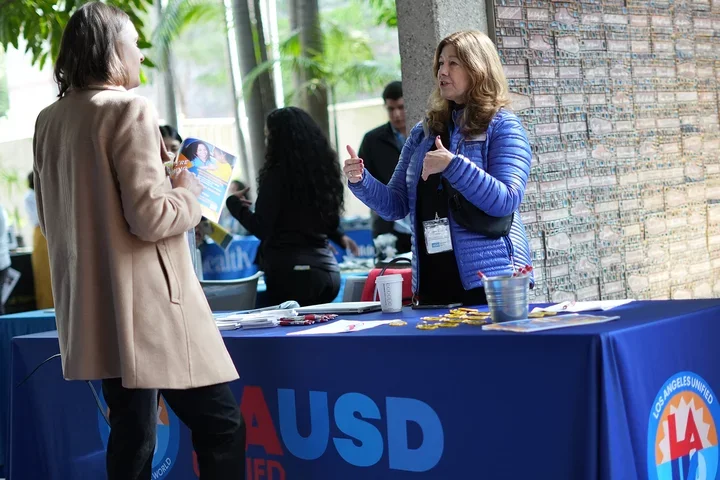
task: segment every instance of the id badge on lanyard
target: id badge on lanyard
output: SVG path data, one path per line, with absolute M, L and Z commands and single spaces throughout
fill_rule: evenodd
M 440 218 L 436 212 L 434 220 L 423 221 L 423 225 L 426 247 L 428 254 L 434 254 L 441 253 L 453 250 L 450 227 L 448 218 Z M 458 144 L 456 154 L 459 152 L 460 144 Z
M 434 220 L 423 221 L 423 225 L 426 247 L 428 254 L 436 254 L 453 250 L 449 223 L 448 218 L 439 218 L 437 212 Z

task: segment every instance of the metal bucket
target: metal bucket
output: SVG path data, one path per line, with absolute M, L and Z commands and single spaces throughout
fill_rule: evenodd
M 528 297 L 530 277 L 527 275 L 515 277 L 510 276 L 498 277 L 491 277 L 484 280 L 484 286 L 492 321 L 498 323 L 516 320 L 520 320 L 528 318 Z

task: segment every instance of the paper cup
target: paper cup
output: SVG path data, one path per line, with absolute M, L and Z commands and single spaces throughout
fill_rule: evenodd
M 375 289 L 379 297 L 382 311 L 386 313 L 394 313 L 402 311 L 402 289 L 403 277 L 399 274 L 390 275 L 378 276 L 375 281 Z

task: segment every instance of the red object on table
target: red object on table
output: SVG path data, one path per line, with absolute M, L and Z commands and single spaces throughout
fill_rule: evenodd
M 403 269 L 388 269 L 384 271 L 383 275 L 401 274 L 403 278 L 402 291 L 403 302 L 412 301 L 412 272 L 411 268 L 405 268 Z M 383 269 L 375 268 L 369 272 L 368 277 L 365 283 L 362 294 L 361 301 L 376 301 L 378 298 L 373 298 L 375 291 L 375 280 L 381 273 Z

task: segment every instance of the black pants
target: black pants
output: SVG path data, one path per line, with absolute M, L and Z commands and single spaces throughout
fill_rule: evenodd
M 268 295 L 271 305 L 279 304 L 288 300 L 296 300 L 301 306 L 328 303 L 332 302 L 338 294 L 340 288 L 341 276 L 339 272 L 333 272 L 314 267 L 307 269 L 297 270 L 290 264 L 279 267 L 266 266 L 264 272 Z
M 5 315 L 4 304 L 2 301 L 2 291 L 7 277 L 7 273 L 9 269 L 9 267 L 4 269 L 0 270 L 0 315 Z
M 107 379 L 102 382 L 103 395 L 108 406 L 111 429 L 107 449 L 107 464 L 108 480 L 151 480 L 152 461 L 156 442 L 156 431 L 159 394 L 163 397 L 179 418 L 191 429 L 193 446 L 197 456 L 201 480 L 243 480 L 245 476 L 245 450 L 246 428 L 235 399 L 227 383 L 185 390 L 125 389 L 120 379 Z

